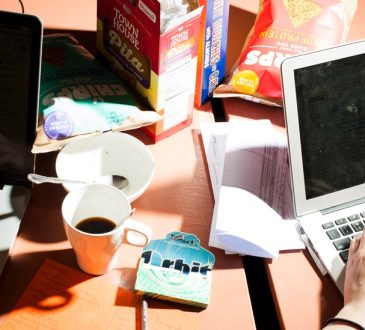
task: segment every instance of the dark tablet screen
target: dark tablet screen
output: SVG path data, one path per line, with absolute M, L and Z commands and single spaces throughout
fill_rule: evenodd
M 295 75 L 297 90 L 298 113 L 301 130 L 300 135 L 302 146 L 303 166 L 307 199 L 320 196 L 338 191 L 365 183 L 365 54 L 360 54 L 322 63 L 296 70 Z
M 29 185 L 26 175 L 34 170 L 34 156 L 31 152 L 31 148 L 34 141 L 37 122 L 39 87 L 40 66 L 42 35 L 42 24 L 35 16 L 0 11 L 0 185 L 8 184 L 15 185 Z

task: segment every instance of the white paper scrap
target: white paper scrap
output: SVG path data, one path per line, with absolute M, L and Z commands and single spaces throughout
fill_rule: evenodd
M 269 206 L 259 198 L 247 191 L 236 187 L 222 186 L 220 191 L 219 206 L 217 214 L 216 225 L 215 231 L 218 239 L 226 251 L 233 251 L 237 253 L 270 258 L 276 258 L 279 252 L 280 228 L 281 217 Z

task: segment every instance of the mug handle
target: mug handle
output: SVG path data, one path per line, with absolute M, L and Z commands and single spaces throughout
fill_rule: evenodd
M 152 229 L 148 226 L 144 224 L 137 221 L 131 219 L 127 219 L 124 223 L 125 236 L 128 243 L 132 245 L 138 246 L 142 246 L 142 247 L 147 245 L 151 239 L 152 235 Z

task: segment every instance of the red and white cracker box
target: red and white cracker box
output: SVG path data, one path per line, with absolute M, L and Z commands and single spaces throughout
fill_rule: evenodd
M 156 111 L 163 116 L 162 120 L 150 126 L 144 128 L 155 142 L 170 135 L 191 123 L 194 104 L 195 82 L 196 77 L 198 42 L 202 7 L 197 8 L 181 18 L 161 34 L 160 27 L 160 3 L 156 0 L 98 0 L 97 9 L 97 50 L 109 63 L 112 69 L 136 91 Z

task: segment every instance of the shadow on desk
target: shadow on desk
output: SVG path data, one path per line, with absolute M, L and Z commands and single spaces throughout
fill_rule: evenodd
M 50 34 L 61 33 L 63 34 L 68 33 L 72 35 L 90 52 L 95 55 L 96 51 L 96 35 L 95 31 L 89 31 L 69 30 L 45 29 L 44 31 L 44 35 Z
M 239 98 L 227 98 L 223 100 L 223 105 L 226 113 L 226 117 L 232 119 L 240 117 L 244 117 L 246 119 L 256 119 L 254 120 L 263 119 L 270 119 L 271 123 L 275 126 L 281 129 L 285 130 L 285 124 L 283 108 L 279 107 L 270 106 L 256 103 Z
M 70 249 L 53 251 L 25 253 L 12 257 L 12 268 L 6 267 L 1 277 L 13 278 L 14 279 L 22 277 L 22 281 L 18 281 L 16 286 L 11 285 L 3 286 L 4 281 L 0 281 L 0 289 L 3 294 L 0 298 L 0 315 L 5 314 L 12 310 L 12 309 L 38 270 L 41 266 L 43 261 L 46 257 L 51 258 L 66 263 L 74 262 L 74 252 Z M 63 296 L 66 302 L 70 299 L 70 295 L 64 292 Z

